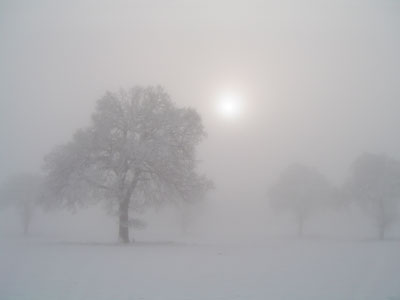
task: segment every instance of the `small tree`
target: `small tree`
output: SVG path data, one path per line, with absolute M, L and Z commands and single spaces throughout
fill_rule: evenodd
M 195 224 L 199 217 L 202 213 L 204 210 L 204 202 L 200 203 L 191 203 L 183 202 L 178 204 L 175 208 L 176 208 L 176 215 L 179 227 L 180 227 L 182 235 L 187 236 L 191 234 Z
M 42 179 L 40 176 L 31 174 L 20 174 L 11 177 L 4 182 L 1 192 L 1 196 L 4 206 L 14 206 L 21 218 L 23 229 L 24 235 L 27 235 L 29 231 L 29 227 L 33 218 L 34 210 L 38 203 L 41 195 L 41 191 Z
M 293 164 L 286 169 L 281 175 L 277 183 L 269 189 L 268 194 L 272 207 L 278 210 L 292 213 L 294 215 L 297 222 L 298 230 L 298 236 L 302 236 L 304 229 L 304 223 L 316 209 L 321 208 L 323 203 L 327 201 L 330 197 L 333 189 L 323 175 L 314 169 L 298 164 Z
M 129 242 L 129 226 L 139 223 L 129 216 L 129 211 L 140 212 L 150 205 L 161 205 L 174 201 L 195 201 L 202 198 L 211 185 L 210 181 L 197 173 L 196 147 L 205 135 L 200 117 L 195 110 L 188 108 L 177 108 L 163 89 L 159 87 L 134 87 L 129 92 L 107 93 L 99 100 L 90 126 L 77 132 L 69 143 L 58 147 L 45 158 L 45 169 L 47 173 L 47 187 L 51 196 L 48 204 L 67 207 L 71 209 L 103 199 L 107 201 L 110 210 L 119 216 L 119 240 L 125 243 Z
M 378 239 L 385 239 L 385 230 L 399 217 L 398 208 L 400 201 L 400 162 L 392 158 L 385 155 L 381 155 L 365 153 L 356 159 L 353 164 L 351 176 L 344 187 L 344 192 L 348 197 L 353 199 L 369 216 L 373 218 L 378 230 Z

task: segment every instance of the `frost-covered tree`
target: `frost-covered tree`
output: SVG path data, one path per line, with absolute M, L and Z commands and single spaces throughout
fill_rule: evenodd
M 286 169 L 281 175 L 278 180 L 278 182 L 269 189 L 268 194 L 271 206 L 278 211 L 288 212 L 293 214 L 296 220 L 298 228 L 298 235 L 302 236 L 305 222 L 310 216 L 316 210 L 326 205 L 331 197 L 333 190 L 331 186 L 324 176 L 315 169 L 299 164 L 293 164 Z
M 28 234 L 30 225 L 32 220 L 35 208 L 39 203 L 42 192 L 42 178 L 38 175 L 24 173 L 13 176 L 7 179 L 3 184 L 0 194 L 1 201 L 3 207 L 14 206 L 21 219 L 24 235 Z
M 183 202 L 175 207 L 176 211 L 176 216 L 181 232 L 185 237 L 193 233 L 194 226 L 199 217 L 204 211 L 205 207 L 204 206 L 205 202 L 198 203 L 191 203 Z
M 70 142 L 57 148 L 45 157 L 46 182 L 48 193 L 48 204 L 73 209 L 89 203 L 105 200 L 110 211 L 119 217 L 119 240 L 127 244 L 130 240 L 128 227 L 141 224 L 138 220 L 130 217 L 129 211 L 138 213 L 151 205 L 161 205 L 175 201 L 195 201 L 203 197 L 212 184 L 206 177 L 197 173 L 196 147 L 205 136 L 200 116 L 196 111 L 190 108 L 177 108 L 168 95 L 161 87 L 135 87 L 128 91 L 123 90 L 118 93 L 107 93 L 98 102 L 89 127 L 77 131 Z
M 385 155 L 381 155 L 366 153 L 356 159 L 353 164 L 351 176 L 344 186 L 344 193 L 349 199 L 353 199 L 369 216 L 373 218 L 378 230 L 378 239 L 385 239 L 385 232 L 395 220 L 399 217 L 400 191 L 400 162 L 392 158 Z

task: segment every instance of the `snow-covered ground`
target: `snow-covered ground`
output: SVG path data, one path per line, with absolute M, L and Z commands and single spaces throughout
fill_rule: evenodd
M 400 299 L 400 241 L 379 242 L 375 241 L 339 241 L 310 239 L 306 240 L 286 239 L 273 239 L 251 245 L 143 242 L 128 246 L 102 243 L 56 242 L 49 240 L 5 238 L 0 241 L 0 300 L 34 299 L 43 300 L 52 299 L 74 300 L 105 299 L 121 300 L 136 299 L 182 300 L 201 299 L 266 299 L 277 300 L 284 299 L 325 300 L 334 299 L 369 300 Z

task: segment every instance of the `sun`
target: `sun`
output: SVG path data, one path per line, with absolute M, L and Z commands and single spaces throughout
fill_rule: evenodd
M 225 92 L 220 95 L 219 96 L 217 100 L 217 112 L 223 117 L 227 119 L 233 119 L 237 118 L 240 114 L 242 109 L 241 104 L 241 100 L 239 95 L 234 93 L 235 92 Z

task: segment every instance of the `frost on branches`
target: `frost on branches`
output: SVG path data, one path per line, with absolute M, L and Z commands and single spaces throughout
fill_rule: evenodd
M 56 148 L 45 157 L 45 168 L 47 175 L 47 205 L 72 209 L 101 200 L 107 201 L 107 207 L 119 217 L 119 240 L 125 243 L 129 243 L 129 227 L 142 224 L 139 220 L 130 218 L 129 211 L 140 212 L 151 205 L 162 205 L 176 201 L 197 201 L 203 198 L 208 189 L 212 188 L 212 182 L 204 176 L 197 173 L 196 147 L 206 135 L 199 114 L 193 109 L 176 107 L 166 92 L 160 87 L 135 87 L 128 91 L 123 90 L 118 93 L 107 93 L 98 102 L 89 127 L 77 131 L 70 142 Z

